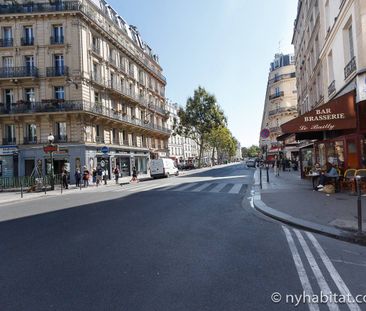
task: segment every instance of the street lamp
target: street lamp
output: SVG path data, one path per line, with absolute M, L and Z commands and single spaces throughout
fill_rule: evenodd
M 51 190 L 54 190 L 54 174 L 53 157 L 53 151 L 51 148 L 50 152 L 51 168 L 51 178 L 50 182 L 51 186 Z M 54 138 L 54 137 L 51 132 L 48 137 L 48 141 L 50 146 L 53 146 Z

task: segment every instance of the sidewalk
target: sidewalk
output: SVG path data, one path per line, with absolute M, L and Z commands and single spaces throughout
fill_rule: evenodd
M 299 172 L 281 172 L 279 177 L 274 176 L 272 169 L 269 169 L 269 183 L 267 183 L 266 170 L 262 169 L 262 189 L 260 189 L 259 173 L 259 169 L 255 172 L 254 201 L 255 208 L 268 216 L 289 224 L 315 232 L 345 240 L 365 244 L 366 238 L 357 236 L 357 196 L 351 195 L 350 192 L 337 193 L 328 195 L 322 192 L 313 191 L 311 180 L 305 179 L 301 179 Z M 363 232 L 366 237 L 366 210 L 363 209 Z M 366 197 L 362 196 L 362 207 L 366 207 Z
M 46 194 L 44 191 L 36 192 L 27 192 L 27 188 L 23 190 L 23 199 L 21 196 L 21 192 L 20 190 L 5 192 L 0 192 L 0 204 L 10 203 L 23 202 L 27 200 L 31 200 L 43 197 L 49 197 L 61 195 L 61 185 L 55 185 L 55 190 L 52 191 L 47 189 Z M 116 184 L 114 179 L 108 180 L 105 186 L 104 182 L 98 187 L 116 187 L 125 184 L 129 184 L 132 177 L 129 176 L 125 177 L 119 178 L 118 184 Z M 80 191 L 80 187 L 76 188 L 75 184 L 70 184 L 68 189 L 62 189 L 63 194 L 70 193 L 77 190 Z M 81 187 L 82 191 L 92 191 L 97 188 L 95 184 L 90 183 L 89 187 Z M 150 175 L 139 175 L 139 181 L 143 182 L 151 179 Z

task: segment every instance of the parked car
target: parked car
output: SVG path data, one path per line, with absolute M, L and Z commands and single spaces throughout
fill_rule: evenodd
M 249 167 L 256 167 L 256 159 L 252 158 L 248 159 L 246 162 L 246 166 Z
M 155 178 L 160 177 L 169 177 L 173 175 L 178 176 L 179 172 L 177 166 L 176 168 L 175 162 L 171 159 L 167 158 L 163 158 L 161 159 L 151 160 L 150 167 L 150 173 L 151 177 Z

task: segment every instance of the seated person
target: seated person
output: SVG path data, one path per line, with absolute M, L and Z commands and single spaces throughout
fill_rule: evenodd
M 321 168 L 320 164 L 319 163 L 315 163 L 315 164 L 312 170 L 313 173 L 321 174 L 322 169 Z
M 335 169 L 331 163 L 327 162 L 326 164 L 325 171 L 322 172 L 319 178 L 319 184 L 317 187 L 317 189 L 322 189 L 326 183 L 332 180 L 332 178 L 340 177 L 339 176 L 337 170 Z

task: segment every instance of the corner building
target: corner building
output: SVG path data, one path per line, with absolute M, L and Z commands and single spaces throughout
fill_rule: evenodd
M 341 173 L 350 168 L 358 169 L 366 167 L 366 76 L 365 72 L 366 64 L 365 48 L 366 44 L 366 31 L 365 27 L 366 9 L 366 0 L 299 0 L 293 35 L 293 43 L 295 50 L 295 60 L 297 84 L 299 117 L 281 126 L 284 134 L 293 135 L 295 140 L 299 142 L 301 175 L 305 176 L 315 163 L 323 165 L 328 161 L 338 168 Z
M 2 144 L 0 148 L 1 176 L 6 177 L 30 175 L 37 162 L 43 174 L 51 172 L 50 155 L 44 153 L 43 146 L 47 144 L 47 136 L 52 133 L 59 148 L 54 154 L 54 174 L 59 173 L 63 166 L 69 167 L 72 178 L 76 168 L 86 166 L 91 169 L 101 162 L 110 173 L 112 166 L 119 165 L 123 176 L 129 176 L 134 165 L 141 174 L 148 174 L 149 160 L 167 152 L 167 142 L 171 132 L 166 125 L 169 114 L 165 108 L 165 91 L 166 81 L 158 61 L 158 57 L 142 39 L 136 27 L 130 26 L 104 0 L 47 2 L 35 1 L 0 2 L 0 140 Z

